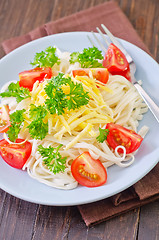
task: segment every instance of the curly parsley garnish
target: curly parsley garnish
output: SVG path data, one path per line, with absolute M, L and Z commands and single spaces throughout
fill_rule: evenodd
M 70 59 L 70 63 L 80 62 L 78 63 L 80 63 L 82 68 L 92 68 L 103 67 L 101 63 L 100 64 L 98 60 L 102 60 L 103 58 L 102 52 L 95 47 L 90 47 L 92 48 L 84 48 L 83 52 L 81 53 L 77 52 L 73 52 L 70 56 L 71 57 Z
M 27 88 L 21 87 L 19 86 L 19 82 L 15 83 L 12 82 L 8 87 L 8 89 L 4 92 L 0 93 L 0 96 L 3 97 L 15 97 L 17 102 L 19 103 L 20 102 L 24 99 L 29 98 L 30 96 L 30 92 Z
M 24 118 L 23 113 L 25 112 L 24 108 L 23 110 L 18 110 L 11 114 L 10 115 L 10 122 L 11 126 L 10 126 L 8 131 L 7 132 L 9 138 L 13 143 L 18 137 L 18 135 L 21 129 L 22 124 L 24 120 Z
M 98 142 L 102 143 L 106 140 L 109 133 L 109 129 L 103 129 L 99 127 L 99 133 L 100 133 L 98 137 L 96 138 Z
M 48 96 L 48 97 L 45 102 L 47 108 L 51 114 L 56 114 L 60 115 L 63 114 L 65 109 L 68 108 L 68 110 L 75 109 L 77 109 L 84 105 L 88 104 L 89 98 L 88 93 L 84 91 L 83 87 L 81 83 L 74 83 L 71 78 L 72 77 L 64 77 L 64 74 L 60 73 L 59 74 L 59 75 L 51 79 L 45 88 L 45 91 Z M 69 86 L 70 91 L 66 94 L 63 90 L 62 87 L 64 85 Z
M 55 174 L 64 171 L 66 167 L 65 165 L 67 157 L 62 158 L 61 153 L 60 155 L 59 150 L 62 146 L 62 144 L 61 144 L 56 148 L 54 148 L 50 146 L 48 148 L 44 148 L 41 144 L 40 146 L 39 144 L 38 151 L 41 155 L 43 159 L 44 164 L 49 168 L 49 170 Z
M 38 106 L 38 107 L 32 104 L 31 105 L 29 112 L 29 115 L 32 121 L 29 125 L 28 127 L 29 129 L 30 136 L 33 138 L 42 140 L 47 135 L 48 131 L 48 123 L 46 123 L 45 124 L 44 119 L 48 113 L 44 106 Z
M 56 48 L 49 46 L 51 47 L 46 48 L 45 51 L 41 51 L 40 53 L 36 53 L 35 58 L 34 56 L 34 60 L 35 61 L 31 62 L 31 65 L 38 67 L 52 67 L 55 63 L 59 64 L 60 62 L 59 58 L 56 56 L 55 51 L 56 53 Z

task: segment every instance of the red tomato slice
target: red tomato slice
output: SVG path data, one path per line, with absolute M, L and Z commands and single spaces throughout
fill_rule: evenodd
M 50 79 L 51 78 L 53 74 L 52 73 L 52 69 L 49 67 L 45 68 L 37 68 L 26 71 L 22 71 L 24 72 L 19 73 L 19 79 L 20 79 L 19 83 L 20 87 L 28 88 L 30 92 L 31 91 L 32 91 L 33 86 L 36 81 L 42 82 L 46 79 Z
M 73 70 L 72 73 L 75 78 L 76 75 L 81 76 L 89 76 L 89 72 L 91 71 L 94 78 L 101 82 L 105 84 L 107 83 L 109 77 L 109 73 L 107 68 L 85 68 L 81 69 Z
M 141 144 L 141 143 L 143 140 L 143 139 L 140 135 L 133 131 L 121 126 L 117 124 L 111 123 L 109 123 L 106 125 L 106 129 L 109 129 L 109 133 L 107 137 L 107 141 L 110 146 L 114 149 L 118 146 L 121 145 L 125 147 L 126 149 L 126 154 L 131 153 L 137 150 Z M 119 149 L 118 153 L 122 153 L 124 151 L 121 149 Z
M 119 74 L 125 77 L 125 78 L 131 82 L 131 78 L 130 67 L 128 67 L 128 69 L 120 73 L 122 74 Z
M 97 187 L 103 185 L 105 182 L 106 184 L 107 177 L 107 173 L 104 167 L 100 161 L 101 160 L 97 160 L 93 159 L 89 153 L 90 152 L 84 152 L 78 157 L 74 160 L 71 166 L 71 171 L 73 176 L 76 180 L 79 183 L 84 186 L 89 187 Z
M 107 70 L 113 75 L 121 75 L 125 77 L 130 81 L 130 71 L 129 64 L 125 56 L 120 49 L 115 46 L 115 45 L 111 43 L 105 55 L 103 62 L 103 66 L 109 69 Z
M 24 165 L 29 157 L 31 153 L 32 147 L 31 143 L 27 141 L 25 143 L 18 145 L 13 143 L 13 144 L 8 143 L 7 141 L 3 139 L 3 140 L 0 141 L 0 154 L 2 158 L 3 158 L 6 163 L 15 168 L 21 169 Z M 17 139 L 16 142 L 19 143 L 25 141 L 22 139 Z
M 9 114 L 9 109 L 8 105 L 2 105 L 0 108 L 0 133 L 7 132 L 8 130 L 9 125 L 10 127 L 10 123 L 9 119 L 10 121 Z

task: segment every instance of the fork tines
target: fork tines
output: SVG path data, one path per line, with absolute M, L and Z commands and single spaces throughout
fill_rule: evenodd
M 110 43 L 108 39 L 105 35 L 106 33 L 112 43 L 115 45 L 123 52 L 127 59 L 129 63 L 132 62 L 132 58 L 131 57 L 127 52 L 126 50 L 115 37 L 108 29 L 104 24 L 101 24 L 102 29 L 103 29 L 105 34 L 103 34 L 101 30 L 98 27 L 96 28 L 98 32 L 104 41 L 105 44 L 106 42 L 107 47 L 111 44 Z M 104 52 L 106 52 L 107 48 L 106 48 L 101 41 L 93 31 L 92 32 L 93 36 L 96 40 L 99 45 Z M 91 38 L 89 36 L 89 39 L 91 43 L 91 44 L 95 46 L 95 45 Z

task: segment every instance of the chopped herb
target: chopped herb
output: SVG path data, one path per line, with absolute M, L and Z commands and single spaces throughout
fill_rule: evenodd
M 64 110 L 67 106 L 66 100 L 66 96 L 62 89 L 62 84 L 64 79 L 63 78 L 63 74 L 61 73 L 59 73 L 59 75 L 51 79 L 47 85 L 45 87 L 45 91 L 49 98 L 47 99 L 46 99 L 45 103 L 47 108 L 51 114 L 56 114 L 60 115 L 65 112 L 64 111 Z
M 44 106 L 38 106 L 38 107 L 32 104 L 31 105 L 29 112 L 29 115 L 30 117 L 33 121 L 29 124 L 28 129 L 29 127 L 29 132 L 32 138 L 38 139 L 42 140 L 47 135 L 48 131 L 48 123 L 46 123 L 43 121 L 47 114 L 47 111 Z
M 79 62 L 80 63 L 82 68 L 92 68 L 103 67 L 101 63 L 97 60 L 101 60 L 103 59 L 102 52 L 95 47 L 91 47 L 93 48 L 84 48 L 84 49 L 82 53 L 77 52 L 73 52 L 70 56 L 71 56 L 70 60 L 70 64 L 71 63 Z
M 49 46 L 51 47 L 46 48 L 45 51 L 42 51 L 38 53 L 37 52 L 34 58 L 34 60 L 35 61 L 31 62 L 31 65 L 38 67 L 52 67 L 55 63 L 59 64 L 60 63 L 59 58 L 56 56 L 55 51 L 56 53 L 56 48 Z
M 109 129 L 103 129 L 99 127 L 99 131 L 100 133 L 98 137 L 96 138 L 98 142 L 102 143 L 106 140 L 109 133 Z
M 81 61 L 79 59 L 79 57 L 80 53 L 78 52 L 73 52 L 72 54 L 71 52 L 70 58 L 71 56 L 70 61 L 70 63 L 73 63 Z
M 1 97 L 16 97 L 16 99 L 18 103 L 22 101 L 22 100 L 30 97 L 30 91 L 26 88 L 24 88 L 19 86 L 19 81 L 16 83 L 11 83 L 8 87 L 8 88 L 5 92 L 1 93 L 0 94 Z
M 20 133 L 22 122 L 23 124 L 24 118 L 23 113 L 25 112 L 24 108 L 23 110 L 18 110 L 11 114 L 10 115 L 10 120 L 11 126 L 10 126 L 8 131 L 7 132 L 9 138 L 12 142 L 16 142 L 15 141 L 18 137 L 19 131 Z
M 66 157 L 62 158 L 61 153 L 60 155 L 59 150 L 62 146 L 62 144 L 61 144 L 56 148 L 54 148 L 50 146 L 47 148 L 45 148 L 41 145 L 39 145 L 38 150 L 42 157 L 43 157 L 43 161 L 45 165 L 49 168 L 49 170 L 55 174 L 61 172 L 63 172 L 65 170 L 66 166 L 65 165 L 67 157 L 66 159 Z
M 45 101 L 46 106 L 50 113 L 53 114 L 58 113 L 56 114 L 61 115 L 67 107 L 69 110 L 73 109 L 73 110 L 81 107 L 82 106 L 87 104 L 89 100 L 89 97 L 87 92 L 85 92 L 81 83 L 74 83 L 71 78 L 72 77 L 64 77 L 64 74 L 60 73 L 59 74 L 59 75 L 51 79 L 45 88 L 45 91 L 49 98 Z M 70 90 L 68 94 L 64 93 L 62 87 L 64 85 L 69 86 Z
M 42 140 L 43 139 L 44 139 L 48 132 L 48 124 L 43 122 L 43 121 L 39 119 L 40 120 L 35 120 L 30 123 L 28 127 L 29 129 L 30 136 L 33 138 Z
M 84 105 L 87 105 L 89 100 L 88 92 L 84 92 L 84 91 L 83 87 L 81 83 L 74 83 L 71 79 L 70 77 L 69 77 L 67 82 L 70 88 L 70 92 L 67 95 L 67 105 L 69 110 L 74 109 L 72 110 L 77 109 Z
M 40 106 L 36 106 L 32 104 L 31 103 L 29 113 L 30 117 L 32 120 L 43 119 L 45 118 L 47 114 L 47 110 L 46 110 L 45 106 L 39 105 Z

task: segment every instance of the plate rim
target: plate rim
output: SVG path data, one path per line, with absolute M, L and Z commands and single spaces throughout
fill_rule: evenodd
M 56 204 L 47 202 L 39 201 L 37 199 L 36 203 L 33 199 L 33 201 L 30 199 L 26 197 L 23 197 L 19 194 L 17 194 L 13 191 L 8 191 L 6 187 L 0 182 L 0 188 L 12 195 L 23 200 L 34 203 L 39 204 L 47 205 L 52 206 L 69 206 L 85 204 L 95 202 L 100 200 L 105 199 L 111 196 L 124 190 L 131 186 L 145 176 L 149 172 L 153 169 L 158 162 L 157 160 L 156 160 L 146 173 L 142 174 L 139 179 L 134 182 L 130 184 L 129 185 L 128 183 L 126 188 L 125 187 L 121 188 L 118 192 L 114 193 L 113 195 L 103 196 L 103 198 L 99 197 L 93 198 L 95 199 L 85 201 L 85 199 L 82 203 L 81 199 L 78 203 L 78 201 L 75 203 L 71 202 L 66 204 L 62 203 L 56 203 Z M 80 31 L 76 32 L 70 32 L 60 33 L 43 37 L 32 41 L 25 44 L 17 48 L 6 55 L 0 59 L 0 65 L 2 61 L 4 61 L 16 53 L 18 54 L 18 52 L 22 50 L 22 52 L 24 48 L 27 47 L 34 45 L 34 44 L 46 40 L 44 39 L 53 38 L 59 36 L 59 37 L 65 35 L 76 34 L 74 35 L 81 34 L 90 34 L 90 32 L 83 31 Z M 148 57 L 152 60 L 159 66 L 157 62 L 147 53 L 143 50 L 135 45 L 125 40 L 121 39 L 118 40 L 120 40 L 124 43 L 125 43 L 136 48 Z M 64 191 L 72 191 L 70 190 L 61 190 Z M 42 40 L 43 38 L 44 40 Z

